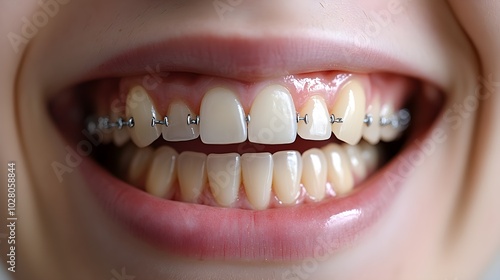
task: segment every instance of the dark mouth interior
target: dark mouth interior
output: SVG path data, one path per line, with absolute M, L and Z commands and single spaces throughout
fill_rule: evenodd
M 389 143 L 379 142 L 379 146 L 383 151 L 381 167 L 390 160 L 404 148 L 407 143 L 428 129 L 436 118 L 444 102 L 444 95 L 433 87 L 421 82 L 416 82 L 415 87 L 409 95 L 404 107 L 410 111 L 412 120 L 409 126 L 398 140 Z M 89 91 L 92 87 L 93 81 L 76 86 L 68 92 L 60 94 L 49 103 L 49 111 L 64 137 L 70 142 L 76 143 L 86 137 L 82 132 L 85 128 L 85 117 L 95 114 L 92 102 L 89 98 Z M 329 140 L 319 141 L 302 140 L 298 135 L 295 143 L 283 145 L 266 145 L 251 143 L 248 140 L 242 143 L 229 145 L 211 145 L 203 144 L 200 139 L 182 142 L 167 142 L 161 137 L 152 144 L 153 147 L 168 145 L 173 148 L 179 153 L 186 151 L 202 152 L 207 154 L 214 153 L 228 153 L 232 152 L 241 154 L 245 153 L 266 152 L 272 153 L 285 150 L 295 150 L 301 153 L 311 148 L 321 148 L 330 143 L 342 143 L 333 136 Z M 112 144 L 99 144 L 93 151 L 91 156 L 104 168 L 116 175 L 117 171 L 113 167 L 123 147 L 118 147 Z

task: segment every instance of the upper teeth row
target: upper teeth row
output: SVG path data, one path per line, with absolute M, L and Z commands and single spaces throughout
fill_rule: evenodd
M 202 100 L 198 116 L 183 101 L 175 101 L 170 104 L 168 116 L 163 117 L 159 116 L 151 99 L 143 87 L 137 85 L 128 94 L 126 104 L 126 119 L 118 117 L 114 123 L 107 117 L 102 117 L 96 122 L 90 123 L 89 130 L 101 129 L 106 130 L 113 129 L 120 130 L 124 127 L 134 128 L 127 130 L 133 142 L 141 148 L 153 143 L 162 133 L 166 141 L 183 141 L 195 139 L 200 136 L 202 142 L 209 144 L 232 144 L 247 141 L 263 144 L 286 144 L 295 142 L 297 134 L 303 139 L 314 140 L 328 140 L 333 132 L 338 139 L 352 145 L 357 144 L 363 136 L 368 141 L 373 143 L 384 137 L 380 130 L 384 127 L 390 127 L 394 131 L 399 132 L 409 124 L 410 116 L 407 110 L 402 110 L 398 113 L 388 112 L 381 116 L 379 100 L 375 100 L 370 112 L 365 112 L 365 93 L 363 88 L 357 81 L 351 81 L 340 90 L 333 108 L 329 112 L 324 98 L 318 95 L 311 96 L 299 112 L 297 112 L 291 95 L 285 87 L 278 85 L 271 85 L 264 89 L 255 99 L 249 114 L 245 114 L 241 103 L 232 91 L 222 88 L 215 88 L 206 93 Z

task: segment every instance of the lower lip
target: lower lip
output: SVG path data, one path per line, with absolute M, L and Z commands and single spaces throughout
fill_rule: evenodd
M 82 165 L 82 171 L 88 185 L 111 217 L 115 217 L 141 239 L 160 249 L 186 257 L 200 259 L 293 261 L 315 256 L 319 251 L 324 250 L 332 253 L 349 245 L 376 223 L 379 218 L 388 213 L 389 208 L 404 184 L 404 179 L 393 186 L 388 185 L 384 175 L 388 172 L 397 173 L 399 159 L 418 148 L 413 144 L 407 147 L 385 167 L 358 187 L 349 196 L 330 199 L 320 203 L 310 203 L 288 208 L 271 209 L 263 211 L 254 211 L 237 209 L 219 208 L 160 199 L 156 198 L 121 181 L 110 174 L 91 159 L 86 159 Z

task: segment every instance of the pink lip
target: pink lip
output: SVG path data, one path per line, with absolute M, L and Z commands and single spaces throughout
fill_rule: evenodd
M 405 183 L 404 179 L 396 185 L 387 185 L 384 174 L 397 171 L 399 159 L 418 148 L 411 143 L 388 164 L 346 197 L 329 199 L 321 203 L 306 204 L 295 207 L 256 211 L 219 208 L 158 199 L 115 178 L 91 159 L 84 160 L 82 171 L 92 192 L 111 216 L 115 217 L 141 239 L 155 247 L 173 253 L 196 259 L 255 260 L 297 260 L 313 256 L 319 250 L 334 251 L 349 245 L 376 223 L 381 216 L 385 215 Z M 119 56 L 103 64 L 85 78 L 94 79 L 99 77 L 143 73 L 148 66 L 153 69 L 159 64 L 162 71 L 186 71 L 228 77 L 251 79 L 281 75 L 285 73 L 301 73 L 334 68 L 350 69 L 345 65 L 350 65 L 357 69 L 369 69 L 377 64 L 384 65 L 379 67 L 380 72 L 389 67 L 393 71 L 411 68 L 389 59 L 381 59 L 367 62 L 369 54 L 360 60 L 352 61 L 341 55 L 335 55 L 337 63 L 323 59 L 326 53 L 333 51 L 327 44 L 319 42 L 313 49 L 311 39 L 295 43 L 285 39 L 276 39 L 271 42 L 263 40 L 219 39 L 194 37 L 169 41 L 138 49 Z M 435 116 L 427 114 L 414 122 L 418 124 L 430 123 Z M 424 129 L 418 125 L 412 128 L 414 138 L 424 135 Z

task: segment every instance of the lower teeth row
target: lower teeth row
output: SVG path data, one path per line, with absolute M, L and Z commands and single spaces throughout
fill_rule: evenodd
M 362 141 L 357 146 L 330 144 L 321 149 L 315 148 L 305 151 L 302 155 L 296 151 L 282 151 L 274 153 L 248 153 L 241 155 L 236 153 L 220 154 L 206 154 L 188 151 L 178 154 L 172 147 L 164 146 L 155 149 L 151 147 L 139 148 L 131 144 L 126 146 L 118 158 L 117 174 L 132 185 L 144 189 L 150 194 L 161 198 L 217 206 L 242 208 L 259 210 L 286 205 L 293 205 L 310 201 L 320 201 L 328 197 L 348 194 L 356 185 L 370 175 L 378 166 L 381 160 L 380 148 Z

